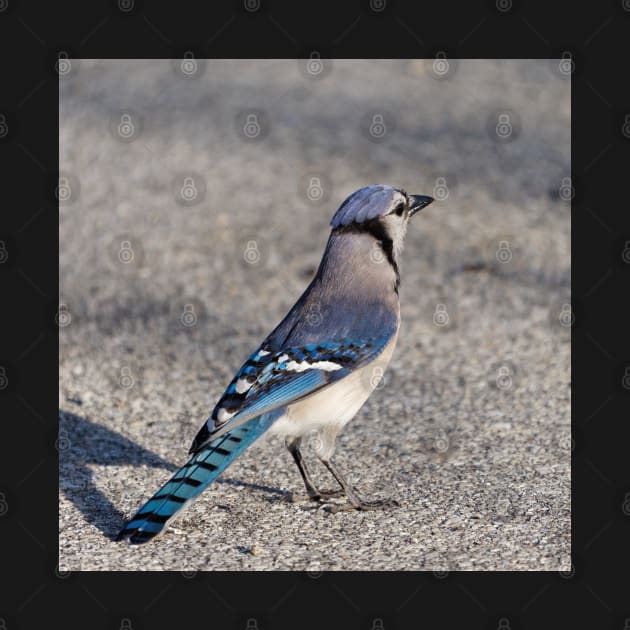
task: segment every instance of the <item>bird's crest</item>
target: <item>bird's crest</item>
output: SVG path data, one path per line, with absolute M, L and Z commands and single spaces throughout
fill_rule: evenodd
M 401 189 L 385 185 L 371 185 L 360 189 L 353 193 L 344 201 L 331 220 L 331 227 L 336 228 L 342 226 L 347 226 L 353 223 L 362 223 L 390 213 L 401 203 L 407 203 L 407 194 Z

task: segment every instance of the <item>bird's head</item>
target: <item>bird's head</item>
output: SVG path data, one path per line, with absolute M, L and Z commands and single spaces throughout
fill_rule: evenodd
M 431 197 L 420 195 L 410 195 L 400 188 L 384 185 L 372 185 L 357 190 L 344 201 L 331 220 L 333 233 L 363 233 L 372 235 L 382 248 L 384 253 L 397 272 L 399 255 L 402 248 L 409 220 L 423 208 L 435 200 Z

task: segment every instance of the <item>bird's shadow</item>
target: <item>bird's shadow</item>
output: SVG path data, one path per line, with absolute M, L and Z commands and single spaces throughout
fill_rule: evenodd
M 72 502 L 88 522 L 96 527 L 107 537 L 114 540 L 125 522 L 125 515 L 118 509 L 107 495 L 95 485 L 91 466 L 150 466 L 164 469 L 174 473 L 179 467 L 122 435 L 100 425 L 88 419 L 60 409 L 59 414 L 59 486 L 65 497 Z M 224 478 L 216 481 L 220 483 L 242 486 L 258 492 L 288 495 L 285 490 L 249 483 L 234 479 Z M 148 496 L 142 500 L 149 500 Z

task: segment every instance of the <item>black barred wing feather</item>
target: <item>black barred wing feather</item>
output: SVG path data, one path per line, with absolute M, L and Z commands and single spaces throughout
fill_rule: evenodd
M 253 354 L 237 373 L 216 406 L 207 423 L 202 427 L 191 448 L 191 452 L 196 451 L 211 439 L 215 439 L 227 431 L 259 415 L 290 404 L 314 393 L 323 387 L 346 376 L 352 371 L 377 357 L 390 339 L 390 334 L 359 341 L 348 340 L 324 342 L 296 348 L 288 348 L 271 354 L 262 349 Z

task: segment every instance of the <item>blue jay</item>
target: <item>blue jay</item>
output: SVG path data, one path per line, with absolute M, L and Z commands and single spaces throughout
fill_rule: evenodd
M 358 190 L 346 199 L 331 219 L 332 230 L 316 275 L 291 310 L 240 368 L 193 441 L 188 462 L 145 503 L 119 534 L 118 540 L 128 537 L 132 543 L 143 543 L 161 533 L 169 521 L 204 490 L 213 481 L 250 445 L 267 430 L 282 437 L 298 468 L 310 499 L 322 501 L 331 496 L 345 495 L 348 509 L 365 510 L 392 504 L 386 501 L 368 501 L 361 499 L 332 461 L 337 433 L 352 419 L 376 386 L 393 353 L 400 325 L 399 288 L 399 259 L 409 219 L 434 200 L 429 196 L 409 195 L 402 189 L 383 185 L 371 185 Z M 337 492 L 322 491 L 315 485 L 300 451 L 302 437 L 315 431 L 319 434 L 317 455 L 341 487 Z

